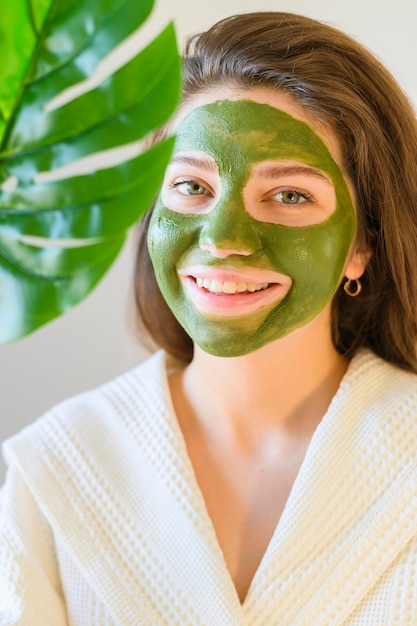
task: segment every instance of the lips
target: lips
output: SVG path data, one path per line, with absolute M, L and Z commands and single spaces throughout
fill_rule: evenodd
M 291 278 L 273 271 L 254 268 L 241 268 L 206 266 L 183 267 L 178 271 L 185 292 L 199 311 L 210 316 L 223 316 L 234 317 L 246 315 L 268 306 L 275 305 L 286 296 L 292 284 Z

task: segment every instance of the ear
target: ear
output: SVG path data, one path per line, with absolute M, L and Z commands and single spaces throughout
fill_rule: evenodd
M 354 280 L 358 279 L 362 276 L 366 269 L 368 263 L 372 255 L 372 250 L 367 248 L 364 250 L 354 250 L 349 256 L 344 272 L 345 277 L 350 280 Z

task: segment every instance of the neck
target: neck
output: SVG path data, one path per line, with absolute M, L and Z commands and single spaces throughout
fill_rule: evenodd
M 299 437 L 310 437 L 326 410 L 347 368 L 347 361 L 335 350 L 328 332 L 320 332 L 320 327 L 328 329 L 328 325 L 314 319 L 317 333 L 308 325 L 286 337 L 271 343 L 257 351 L 244 356 L 228 358 L 216 357 L 206 353 L 196 346 L 194 359 L 173 385 L 178 389 L 173 394 L 181 405 L 181 412 L 209 428 L 223 432 L 228 429 L 231 435 L 255 444 L 258 439 L 263 439 L 273 430 Z M 182 402 L 178 399 L 182 393 Z

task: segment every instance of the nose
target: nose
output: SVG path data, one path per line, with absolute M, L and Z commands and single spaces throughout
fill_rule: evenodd
M 255 221 L 247 212 L 241 200 L 224 198 L 214 207 L 210 213 L 206 214 L 204 224 L 201 230 L 199 244 L 201 249 L 209 251 L 212 255 L 218 258 L 225 258 L 231 255 L 235 255 L 248 256 L 260 248 L 260 240 Z

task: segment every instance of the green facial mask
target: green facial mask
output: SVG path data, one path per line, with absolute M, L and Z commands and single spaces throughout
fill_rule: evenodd
M 355 232 L 355 212 L 343 175 L 323 142 L 308 125 L 271 106 L 244 100 L 230 101 L 224 100 L 196 108 L 185 117 L 177 127 L 174 154 L 195 151 L 203 152 L 213 157 L 217 165 L 221 182 L 221 193 L 214 207 L 208 212 L 196 215 L 182 214 L 165 207 L 160 196 L 153 213 L 148 234 L 148 246 L 160 290 L 173 313 L 191 337 L 203 350 L 218 356 L 238 356 L 257 350 L 268 343 L 284 336 L 315 318 L 331 300 L 337 288 Z M 242 194 L 255 164 L 274 160 L 290 160 L 300 162 L 320 170 L 331 180 L 336 194 L 336 208 L 324 222 L 307 226 L 288 226 L 255 220 L 245 208 Z M 189 299 L 177 272 L 191 254 L 194 263 L 206 266 L 268 269 L 289 276 L 293 283 L 286 296 L 271 306 L 261 307 L 251 314 L 232 317 L 202 314 Z M 223 260 L 200 248 L 202 237 L 206 238 L 209 231 L 213 241 L 226 237 L 238 247 L 244 245 L 254 251 L 249 255 L 232 254 Z

